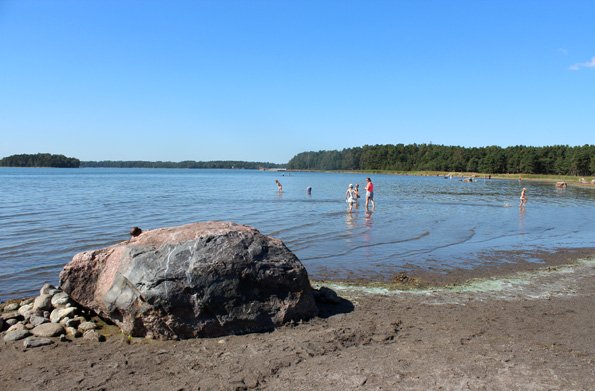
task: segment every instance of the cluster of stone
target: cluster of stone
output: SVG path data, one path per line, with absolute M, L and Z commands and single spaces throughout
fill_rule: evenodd
M 68 294 L 50 284 L 46 284 L 41 288 L 39 296 L 23 300 L 19 303 L 15 302 L 5 304 L 0 314 L 0 331 L 4 332 L 3 340 L 9 342 L 23 340 L 25 348 L 29 348 L 53 344 L 56 340 L 63 341 L 81 337 L 89 340 L 102 341 L 106 338 L 97 332 L 97 324 L 91 320 L 91 312 L 77 306 L 70 298 Z

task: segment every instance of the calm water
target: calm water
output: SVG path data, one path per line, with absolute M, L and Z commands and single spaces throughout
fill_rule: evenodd
M 365 175 L 322 173 L 280 173 L 243 170 L 103 169 L 26 169 L 0 168 L 0 300 L 34 294 L 44 282 L 57 283 L 59 271 L 77 252 L 110 245 L 128 238 L 129 227 L 137 225 L 145 230 L 207 220 L 228 220 L 253 226 L 265 234 L 280 238 L 302 260 L 312 278 L 368 277 L 380 279 L 412 267 L 438 270 L 481 267 L 485 253 L 495 250 L 537 250 L 564 247 L 595 247 L 595 190 L 572 188 L 558 190 L 551 184 L 493 180 L 470 183 L 438 177 L 413 177 L 374 175 L 376 212 L 365 214 L 363 203 L 349 215 L 343 195 L 349 183 L 365 185 Z M 522 185 L 528 188 L 529 203 L 524 213 L 518 210 L 518 199 Z M 274 181 L 277 177 L 282 182 L 285 192 L 278 195 Z M 305 188 L 312 185 L 312 196 L 307 196 Z M 511 261 L 503 256 L 501 262 Z

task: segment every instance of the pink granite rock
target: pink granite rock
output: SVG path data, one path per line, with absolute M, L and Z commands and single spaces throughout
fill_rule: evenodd
M 76 302 L 113 321 L 130 335 L 172 338 L 186 338 L 200 336 L 216 336 L 270 330 L 284 322 L 310 318 L 316 315 L 317 309 L 306 270 L 298 259 L 280 240 L 264 236 L 254 228 L 227 222 L 207 222 L 147 231 L 132 239 L 107 248 L 78 253 L 60 274 L 61 287 Z

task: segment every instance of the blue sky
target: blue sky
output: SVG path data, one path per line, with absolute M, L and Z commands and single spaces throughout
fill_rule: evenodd
M 465 146 L 595 144 L 595 1 L 421 1 L 255 1 L 77 1 L 0 1 L 0 157 L 18 153 L 51 152 L 88 160 L 236 160 L 286 162 L 298 152 L 361 146 L 367 144 L 428 143 Z

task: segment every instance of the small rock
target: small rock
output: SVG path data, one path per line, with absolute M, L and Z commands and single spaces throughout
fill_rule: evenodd
M 54 337 L 64 333 L 64 329 L 61 324 L 53 323 L 46 323 L 40 325 L 36 327 L 31 331 L 34 336 L 41 337 Z
M 65 327 L 69 327 L 78 328 L 81 323 L 80 317 L 78 317 L 73 319 L 69 318 L 64 318 L 60 323 L 64 325 Z
M 336 304 L 340 304 L 341 300 L 336 293 L 336 292 L 329 288 L 323 286 L 317 290 L 314 291 L 315 296 L 315 300 L 316 300 L 323 303 Z
M 49 292 L 57 290 L 56 289 L 56 287 L 48 283 L 45 283 L 40 290 L 40 295 L 49 294 L 54 294 Z
M 6 324 L 10 326 L 11 326 L 18 323 L 19 322 L 18 319 L 14 318 L 10 319 L 9 319 L 5 321 Z
M 70 307 L 68 308 L 57 308 L 52 311 L 50 315 L 50 321 L 53 323 L 58 323 L 62 318 L 67 317 L 74 314 L 76 312 L 76 308 L 74 307 Z
M 54 295 L 51 299 L 51 305 L 55 308 L 60 308 L 67 307 L 67 304 L 71 303 L 70 302 L 70 298 L 67 293 L 63 292 L 59 292 Z
M 65 334 L 61 334 L 59 337 L 60 342 L 64 342 L 68 341 L 68 340 Z
M 21 306 L 17 303 L 10 303 L 5 306 L 3 311 L 6 312 L 16 311 Z
M 83 339 L 101 342 L 105 341 L 105 336 L 104 336 L 100 334 L 95 330 L 88 330 L 83 333 Z
M 52 296 L 48 294 L 43 294 L 35 298 L 33 305 L 33 309 L 37 311 L 37 310 L 42 311 L 50 311 L 53 309 L 51 301 L 52 300 Z
M 45 323 L 48 323 L 49 321 L 48 319 L 43 317 L 43 316 L 34 315 L 30 317 L 29 322 L 33 327 L 35 327 Z
M 86 322 L 88 321 L 81 323 L 78 327 L 79 330 L 84 333 L 87 331 L 91 330 L 95 330 L 97 327 L 97 325 L 93 322 Z
M 82 334 L 80 331 L 73 327 L 65 327 L 66 334 L 75 338 L 78 338 L 82 336 Z
M 30 337 L 25 339 L 23 344 L 25 348 L 32 348 L 44 346 L 49 345 L 54 343 L 54 341 L 48 338 L 38 338 Z
M 1 318 L 6 321 L 12 319 L 17 319 L 21 317 L 21 316 L 18 311 L 9 311 L 11 312 L 6 312 L 0 313 L 0 318 Z
M 10 326 L 7 331 L 24 330 L 26 329 L 25 324 L 22 322 L 18 322 L 13 325 Z
M 21 306 L 27 305 L 28 304 L 32 304 L 34 302 L 34 298 L 32 297 L 30 298 L 28 298 L 23 300 L 18 304 Z
M 7 332 L 3 339 L 5 340 L 3 341 L 10 342 L 20 340 L 27 337 L 31 335 L 31 333 L 27 330 L 13 330 L 15 331 L 11 331 Z
M 19 308 L 17 312 L 26 319 L 30 316 L 33 311 L 33 304 L 29 304 L 22 306 Z

